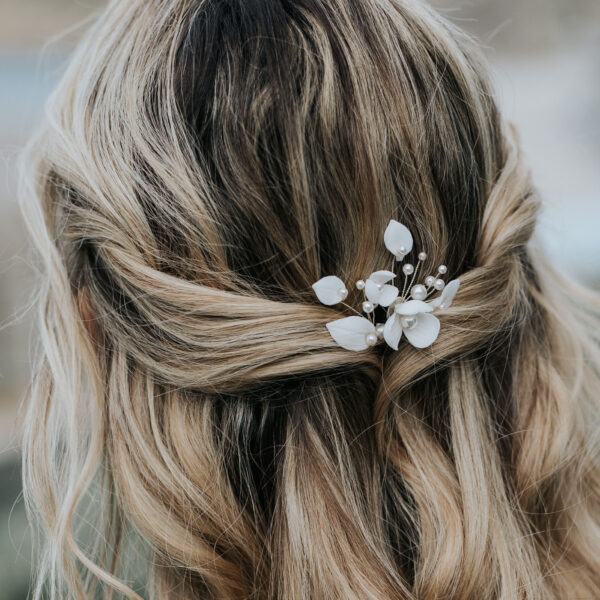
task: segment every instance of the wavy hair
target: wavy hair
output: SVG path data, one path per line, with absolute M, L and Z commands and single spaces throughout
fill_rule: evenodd
M 600 597 L 599 351 L 598 296 L 565 280 L 546 262 L 532 238 L 540 203 L 522 158 L 514 129 L 500 118 L 476 44 L 421 2 L 400 0 L 113 0 L 83 39 L 48 105 L 46 122 L 28 148 L 23 206 L 44 266 L 40 308 L 41 357 L 32 388 L 25 443 L 24 476 L 27 501 L 44 537 L 35 597 L 70 598 L 248 599 L 557 600 Z M 310 284 L 333 272 L 352 282 L 367 275 L 388 256 L 380 240 L 390 217 L 407 223 L 431 270 L 443 262 L 462 285 L 452 307 L 443 312 L 440 337 L 423 351 L 404 344 L 396 353 L 383 345 L 362 353 L 343 350 L 329 337 L 324 324 L 344 311 L 317 303 Z M 135 556 L 144 565 L 145 592 L 135 582 Z

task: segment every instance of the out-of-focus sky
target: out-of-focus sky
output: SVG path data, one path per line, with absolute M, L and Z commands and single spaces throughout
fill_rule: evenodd
M 520 128 L 523 147 L 546 205 L 538 227 L 539 237 L 557 264 L 578 279 L 598 288 L 600 279 L 600 0 L 432 0 L 433 5 L 459 26 L 476 35 L 483 44 L 492 69 L 498 99 L 504 114 Z M 104 5 L 104 0 L 0 0 L 0 596 L 7 600 L 20 600 L 26 598 L 29 562 L 29 542 L 22 505 L 18 500 L 20 488 L 18 472 L 18 402 L 23 397 L 31 366 L 31 313 L 26 312 L 35 266 L 17 207 L 15 159 L 27 136 L 42 115 L 43 103 L 61 73 L 64 62 L 82 30 L 81 23 Z
M 600 275 L 600 237 L 596 233 L 600 225 L 600 0 L 470 0 L 460 3 L 450 0 L 432 0 L 433 5 L 457 24 L 477 36 L 483 45 L 490 64 L 499 102 L 505 116 L 516 124 L 521 134 L 522 144 L 536 184 L 546 204 L 538 226 L 539 237 L 555 262 L 578 279 L 597 286 Z

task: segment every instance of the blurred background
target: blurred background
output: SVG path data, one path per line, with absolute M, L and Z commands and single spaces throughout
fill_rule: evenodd
M 600 288 L 600 0 L 432 0 L 435 7 L 461 27 L 478 36 L 490 61 L 500 106 L 521 131 L 524 149 L 546 203 L 538 228 L 539 239 L 560 266 L 578 280 Z M 31 543 L 21 497 L 19 444 L 22 419 L 20 409 L 31 369 L 32 313 L 26 310 L 35 277 L 33 261 L 18 208 L 16 196 L 15 160 L 27 136 L 42 116 L 44 101 L 62 72 L 67 58 L 87 20 L 105 4 L 103 0 L 0 0 L 0 597 L 4 600 L 23 600 L 27 597 L 29 573 L 36 568 L 31 559 Z

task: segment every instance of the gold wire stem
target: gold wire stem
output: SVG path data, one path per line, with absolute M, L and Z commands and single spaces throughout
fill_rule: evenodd
M 400 299 L 403 303 L 405 300 L 404 296 L 406 291 L 408 279 L 410 277 L 407 275 L 403 276 L 405 277 L 401 295 L 400 294 Z
M 355 308 L 344 302 L 341 302 L 342 305 L 348 308 L 352 311 L 356 313 L 358 315 L 362 317 L 363 316 L 362 313 L 355 309 Z
M 410 283 L 407 290 L 406 291 L 410 290 L 416 278 L 421 262 L 422 261 L 418 261 L 413 273 L 412 276 Z M 403 301 L 404 299 L 404 289 L 403 291 Z M 405 278 L 408 279 L 408 276 Z

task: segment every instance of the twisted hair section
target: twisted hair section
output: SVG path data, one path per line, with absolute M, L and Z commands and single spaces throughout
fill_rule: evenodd
M 600 596 L 598 430 L 598 298 L 555 274 L 532 239 L 540 205 L 514 131 L 499 115 L 474 42 L 421 3 L 410 0 L 353 1 L 347 0 L 113 0 L 81 43 L 48 106 L 46 123 L 28 149 L 23 191 L 25 213 L 45 268 L 40 291 L 40 360 L 31 392 L 24 457 L 26 499 L 44 535 L 35 597 L 61 598 L 260 599 L 419 599 L 559 600 Z M 433 347 L 347 352 L 329 338 L 325 324 L 348 310 L 318 304 L 310 285 L 325 274 L 342 274 L 355 306 L 353 283 L 390 259 L 380 239 L 390 217 L 407 224 L 428 256 L 423 277 L 443 263 L 462 283 L 452 306 L 439 314 L 444 325 Z

